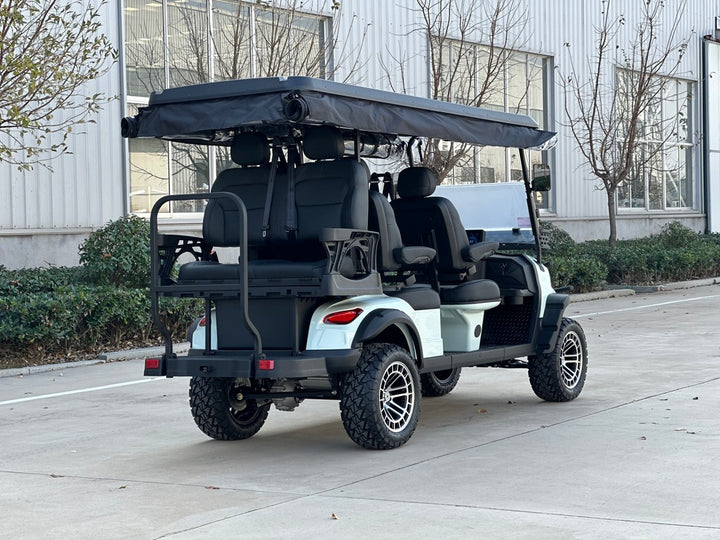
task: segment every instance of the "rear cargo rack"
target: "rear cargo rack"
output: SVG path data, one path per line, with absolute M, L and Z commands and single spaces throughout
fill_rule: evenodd
M 165 353 L 160 370 L 164 372 L 166 359 L 175 358 L 171 332 L 163 322 L 159 313 L 159 297 L 204 297 L 205 307 L 205 353 L 210 354 L 212 325 L 211 308 L 211 298 L 216 297 L 239 296 L 242 305 L 241 314 L 242 323 L 254 339 L 254 359 L 264 358 L 260 333 L 250 319 L 248 307 L 248 273 L 247 212 L 244 202 L 235 194 L 224 191 L 212 193 L 172 195 L 162 196 L 152 208 L 150 219 L 151 281 L 150 285 L 151 311 L 153 322 L 162 334 L 165 344 Z M 239 261 L 240 275 L 236 283 L 179 284 L 173 281 L 170 276 L 173 265 L 181 254 L 190 253 L 198 260 L 210 260 L 210 247 L 199 238 L 170 235 L 160 235 L 158 231 L 158 215 L 162 206 L 173 201 L 206 200 L 223 199 L 232 201 L 238 208 L 238 225 L 240 250 Z

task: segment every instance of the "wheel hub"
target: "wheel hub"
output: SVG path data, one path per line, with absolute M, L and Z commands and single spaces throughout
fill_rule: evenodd
M 407 366 L 400 362 L 392 362 L 383 374 L 380 382 L 379 401 L 382 420 L 386 427 L 393 432 L 400 432 L 407 426 L 411 418 L 415 405 L 415 390 L 411 374 Z
M 561 374 L 563 382 L 568 389 L 572 389 L 579 383 L 583 366 L 583 350 L 580 338 L 575 332 L 568 332 L 563 342 L 561 352 Z

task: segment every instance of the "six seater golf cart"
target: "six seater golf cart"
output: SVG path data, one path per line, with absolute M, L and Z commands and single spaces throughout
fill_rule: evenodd
M 586 341 L 580 324 L 563 316 L 569 297 L 553 290 L 547 268 L 542 263 L 533 190 L 549 190 L 547 170 L 532 179 L 525 150 L 550 145 L 555 134 L 540 130 L 532 118 L 304 77 L 225 81 L 165 90 L 151 95 L 148 106 L 121 122 L 123 137 L 155 137 L 163 140 L 228 147 L 235 165 L 219 173 L 209 193 L 168 195 L 159 199 L 151 211 L 152 316 L 165 339 L 165 354 L 145 361 L 145 376 L 190 377 L 190 404 L 194 419 L 202 431 L 214 439 L 235 440 L 251 437 L 264 425 L 271 405 L 289 412 L 306 399 L 339 399 L 342 422 L 349 438 L 365 448 L 388 449 L 407 443 L 417 426 L 422 396 L 441 396 L 453 390 L 464 366 L 526 367 L 533 390 L 544 401 L 569 401 L 581 394 L 587 367 Z M 429 139 L 518 148 L 522 169 L 525 216 L 504 232 L 475 225 L 468 232 L 450 199 L 433 195 L 439 180 L 431 169 L 416 165 L 420 141 Z M 191 348 L 186 357 L 174 354 L 171 333 L 161 322 L 160 297 L 192 297 L 204 299 L 205 313 L 188 331 Z M 160 234 L 157 216 L 167 204 L 188 201 L 205 201 L 201 237 Z M 479 196 L 469 207 L 473 220 L 482 224 L 484 212 L 505 213 L 502 199 L 490 209 Z M 366 157 L 376 163 L 407 161 L 397 175 L 371 173 Z M 236 249 L 232 260 L 218 260 L 216 249 Z M 534 257 L 517 251 L 532 241 Z

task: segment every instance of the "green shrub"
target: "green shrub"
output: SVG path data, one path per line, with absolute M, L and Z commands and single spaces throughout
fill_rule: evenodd
M 92 284 L 134 287 L 148 287 L 150 278 L 150 251 L 149 238 L 150 234 L 149 223 L 144 219 L 134 216 L 127 216 L 111 222 L 92 233 L 87 240 L 79 246 L 80 262 L 83 266 L 86 279 Z
M 585 292 L 599 289 L 607 276 L 607 268 L 600 260 L 574 252 L 569 254 L 548 254 L 546 261 L 551 273 L 553 287 L 558 288 L 570 286 L 573 292 Z
M 80 283 L 83 273 L 81 267 L 56 267 L 10 270 L 0 266 L 0 296 L 11 295 L 18 295 L 28 293 L 53 291 L 59 287 Z
M 670 248 L 683 248 L 695 245 L 699 241 L 700 235 L 699 235 L 690 229 L 682 225 L 680 222 L 674 221 L 663 226 L 659 235 L 659 239 L 663 246 Z
M 542 221 L 540 224 L 540 232 L 543 242 L 546 246 L 545 249 L 553 253 L 567 253 L 572 252 L 577 245 L 570 235 L 562 229 L 549 222 Z
M 148 290 L 108 286 L 68 285 L 56 288 L 52 291 L 28 292 L 21 295 L 10 295 L 0 296 L 0 346 L 18 349 L 32 345 L 39 346 L 46 351 L 94 351 L 113 348 L 125 342 L 144 342 L 150 339 L 158 340 L 159 335 L 152 325 Z M 202 302 L 194 299 L 169 299 L 163 302 L 165 322 L 179 340 L 184 338 L 184 330 L 202 311 Z

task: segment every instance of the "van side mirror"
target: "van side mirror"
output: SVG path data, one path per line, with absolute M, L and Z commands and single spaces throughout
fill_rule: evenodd
M 533 171 L 532 190 L 538 192 L 548 192 L 551 188 L 551 171 L 549 165 L 542 163 L 544 164 L 533 164 Z

